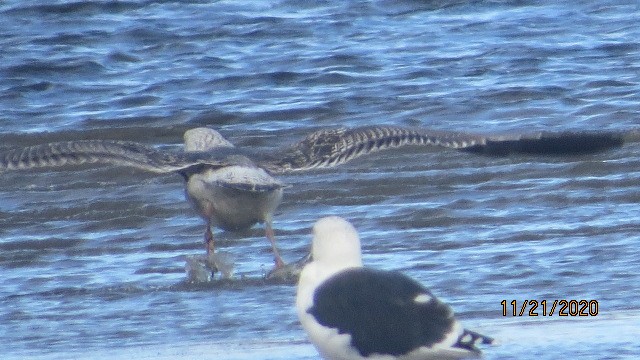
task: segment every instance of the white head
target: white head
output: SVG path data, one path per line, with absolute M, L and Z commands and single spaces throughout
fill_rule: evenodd
M 338 271 L 346 268 L 362 266 L 360 239 L 356 230 L 349 222 L 342 218 L 337 216 L 331 216 L 320 219 L 316 222 L 313 228 L 313 232 L 312 253 L 313 261 L 324 267 L 329 268 L 334 271 Z
M 317 221 L 313 228 L 312 255 L 313 261 L 306 265 L 300 275 L 297 292 L 296 303 L 297 312 L 302 325 L 315 344 L 321 343 L 327 335 L 326 331 L 307 311 L 313 305 L 315 292 L 318 286 L 331 277 L 340 272 L 349 268 L 362 267 L 361 253 L 359 236 L 353 226 L 345 220 L 336 216 L 322 218 Z M 329 331 L 335 337 L 335 328 Z
M 202 151 L 207 151 L 215 148 L 224 147 L 234 147 L 234 145 L 223 137 L 218 131 L 209 128 L 201 127 L 188 130 L 184 133 L 185 151 L 189 152 Z

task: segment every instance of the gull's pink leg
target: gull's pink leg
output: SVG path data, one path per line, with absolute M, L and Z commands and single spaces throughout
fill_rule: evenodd
M 213 254 L 214 250 L 214 243 L 213 234 L 209 223 L 207 223 L 206 226 L 205 234 L 204 234 L 206 250 L 207 252 L 207 256 Z
M 214 260 L 214 239 L 212 231 L 209 222 L 207 222 L 204 237 L 205 238 L 206 254 L 207 254 L 206 261 L 207 266 L 211 269 L 213 275 L 217 271 L 217 267 Z
M 285 264 L 281 257 L 277 248 L 276 243 L 274 232 L 272 228 L 271 222 L 272 221 L 269 220 L 265 221 L 265 230 L 266 236 L 269 240 L 271 242 L 273 253 L 274 253 L 275 269 L 279 269 L 284 267 L 286 265 Z

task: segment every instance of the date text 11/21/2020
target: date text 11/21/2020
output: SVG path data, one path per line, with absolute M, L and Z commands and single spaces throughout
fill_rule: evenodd
M 519 305 L 517 300 L 513 300 L 509 302 L 506 300 L 501 300 L 502 310 L 502 316 L 551 316 L 555 315 L 560 316 L 598 316 L 599 304 L 597 300 L 556 300 L 551 301 L 543 300 L 525 300 Z

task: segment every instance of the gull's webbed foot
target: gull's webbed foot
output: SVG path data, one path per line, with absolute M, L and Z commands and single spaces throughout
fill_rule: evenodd
M 288 264 L 282 263 L 280 266 L 276 265 L 265 277 L 266 280 L 272 280 L 278 282 L 283 282 L 287 283 L 296 282 L 304 266 L 310 261 L 311 255 L 309 254 L 299 260 L 295 262 Z

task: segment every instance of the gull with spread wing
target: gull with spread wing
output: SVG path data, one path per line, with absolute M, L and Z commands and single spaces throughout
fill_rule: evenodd
M 541 132 L 529 134 L 499 135 L 481 135 L 390 126 L 367 126 L 350 129 L 324 129 L 313 132 L 301 141 L 266 154 L 237 148 L 216 131 L 209 128 L 194 128 L 184 133 L 185 151 L 168 151 L 139 143 L 113 140 L 83 140 L 51 143 L 8 150 L 0 153 L 0 171 L 63 167 L 86 164 L 106 164 L 132 167 L 159 174 L 176 173 L 184 177 L 187 198 L 205 221 L 205 241 L 208 254 L 214 252 L 212 226 L 227 230 L 238 230 L 250 227 L 257 223 L 264 223 L 266 236 L 270 240 L 275 260 L 275 270 L 284 268 L 285 264 L 277 249 L 272 223 L 273 214 L 281 202 L 285 184 L 273 176 L 294 172 L 338 166 L 358 157 L 382 150 L 410 146 L 443 147 L 484 154 L 502 156 L 514 153 L 545 154 L 569 154 L 594 152 L 622 145 L 629 137 L 629 133 L 615 132 L 563 132 L 559 133 Z

